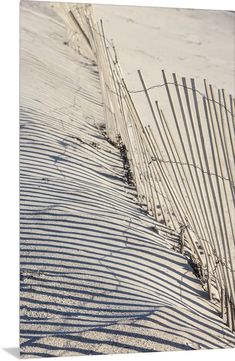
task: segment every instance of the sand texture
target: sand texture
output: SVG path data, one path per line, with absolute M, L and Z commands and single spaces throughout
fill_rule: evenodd
M 67 29 L 61 17 L 54 10 L 52 4 L 21 2 L 21 91 L 20 100 L 21 230 L 21 307 L 20 324 L 22 357 L 85 355 L 176 350 L 190 350 L 235 347 L 234 337 L 217 313 L 185 258 L 173 249 L 178 243 L 178 235 L 146 214 L 137 203 L 135 189 L 126 183 L 119 149 L 108 142 L 104 129 L 104 116 L 98 71 L 93 58 L 79 53 L 67 45 Z

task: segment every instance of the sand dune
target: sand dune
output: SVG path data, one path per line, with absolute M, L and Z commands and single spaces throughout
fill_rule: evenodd
M 79 54 L 67 46 L 66 29 L 62 20 L 49 4 L 23 2 L 21 6 L 22 25 L 21 32 L 21 109 L 20 116 L 21 210 L 21 357 L 121 353 L 234 347 L 234 336 L 220 319 L 184 257 L 173 250 L 174 245 L 178 244 L 178 235 L 147 215 L 138 205 L 135 190 L 126 182 L 119 150 L 107 141 L 104 131 L 104 118 L 98 71 L 94 60 Z

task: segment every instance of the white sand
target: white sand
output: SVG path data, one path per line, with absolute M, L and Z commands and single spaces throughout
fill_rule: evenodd
M 175 9 L 170 9 L 153 7 L 93 5 L 95 15 L 97 20 L 102 19 L 104 23 L 107 36 L 113 39 L 117 50 L 121 65 L 130 89 L 139 88 L 137 69 L 141 69 L 149 85 L 162 82 L 161 69 L 165 69 L 170 74 L 177 71 L 178 76 L 193 77 L 201 86 L 201 81 L 205 78 L 216 87 L 226 89 L 228 93 L 234 94 L 234 13 L 226 11 Z
M 197 89 L 205 93 L 203 83 L 204 79 L 217 88 L 224 88 L 228 94 L 235 94 L 234 74 L 235 34 L 235 12 L 206 10 L 175 9 L 151 7 L 99 5 L 93 5 L 94 13 L 96 20 L 103 19 L 105 31 L 108 39 L 113 39 L 126 82 L 130 91 L 143 89 L 137 73 L 138 68 L 142 71 L 147 87 L 164 83 L 161 72 L 163 68 L 170 80 L 172 73 L 176 73 L 178 78 L 185 77 L 189 80 L 193 77 L 196 81 Z M 132 94 L 137 109 L 142 119 L 145 124 L 153 124 L 152 116 L 147 105 L 144 94 Z M 164 88 L 156 88 L 151 91 L 152 100 L 158 100 L 160 105 L 168 119 L 170 119 L 169 104 Z
M 66 45 L 66 30 L 61 19 L 54 12 L 50 5 L 23 3 L 21 9 L 22 22 L 21 35 L 21 279 L 21 349 L 23 357 L 58 355 L 124 353 L 128 352 L 200 349 L 234 347 L 234 337 L 216 313 L 186 261 L 181 255 L 171 249 L 176 242 L 176 236 L 144 214 L 136 204 L 135 192 L 123 182 L 123 172 L 118 150 L 107 142 L 98 127 L 104 122 L 99 80 L 96 68 L 90 59 L 80 56 Z

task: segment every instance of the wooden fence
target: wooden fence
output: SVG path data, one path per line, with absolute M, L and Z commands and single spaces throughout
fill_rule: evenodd
M 212 302 L 218 306 L 222 317 L 231 329 L 235 331 L 235 318 L 234 314 L 235 296 L 234 266 L 235 262 L 234 229 L 234 122 L 235 104 L 232 96 L 227 96 L 224 90 L 219 90 L 215 93 L 214 88 L 204 80 L 204 92 L 197 91 L 194 78 L 189 82 L 184 78 L 178 79 L 175 73 L 170 81 L 162 70 L 163 82 L 150 88 L 146 86 L 142 72 L 138 71 L 141 89 L 129 92 L 123 77 L 114 45 L 106 38 L 102 21 L 95 23 L 92 14 L 92 8 L 86 5 L 74 6 L 69 5 L 64 10 L 64 17 L 71 31 L 70 42 L 78 51 L 81 41 L 94 58 L 98 66 L 103 100 L 107 135 L 114 143 L 121 139 L 126 148 L 133 178 L 137 190 L 139 203 L 158 221 L 179 233 L 179 251 L 187 256 L 207 291 Z M 134 103 L 132 93 L 143 92 L 143 101 L 146 101 L 152 115 L 154 126 L 149 126 L 145 119 L 140 119 Z M 154 87 L 164 87 L 170 113 L 166 116 L 153 96 Z

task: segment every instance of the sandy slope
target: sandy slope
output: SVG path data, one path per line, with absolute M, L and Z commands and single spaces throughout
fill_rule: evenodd
M 165 70 L 169 80 L 172 73 L 176 73 L 178 78 L 185 77 L 189 80 L 195 78 L 197 89 L 205 93 L 203 83 L 204 79 L 217 88 L 224 88 L 228 94 L 235 94 L 234 84 L 235 24 L 235 13 L 227 11 L 198 10 L 150 7 L 93 5 L 94 13 L 97 20 L 102 19 L 104 24 L 106 34 L 109 39 L 113 39 L 127 84 L 130 91 L 134 91 L 142 89 L 141 83 L 137 73 L 138 68 L 142 71 L 147 87 L 163 83 L 161 69 Z M 154 124 L 144 94 L 132 94 L 139 113 L 145 124 Z M 155 88 L 150 93 L 153 101 L 157 99 L 167 118 L 171 119 L 165 88 Z
M 200 83 L 205 78 L 215 86 L 226 89 L 230 93 L 234 95 L 234 13 L 227 11 L 175 9 L 152 7 L 93 5 L 94 13 L 97 19 L 102 18 L 108 37 L 113 39 L 130 89 L 141 86 L 136 73 L 137 69 L 142 69 L 148 83 L 157 83 L 162 81 L 160 70 L 164 68 L 170 73 L 177 72 L 179 76 L 193 77 Z
M 123 169 L 118 149 L 109 144 L 99 128 L 103 123 L 102 101 L 97 70 L 92 60 L 76 53 L 66 45 L 66 30 L 61 20 L 49 5 L 23 3 L 21 9 L 22 22 L 21 33 L 21 171 L 21 349 L 23 357 L 82 354 L 102 354 L 147 351 L 202 349 L 234 346 L 234 338 L 213 309 L 195 276 L 184 258 L 171 249 L 177 241 L 176 236 L 144 214 L 136 203 L 135 192 L 123 181 Z

